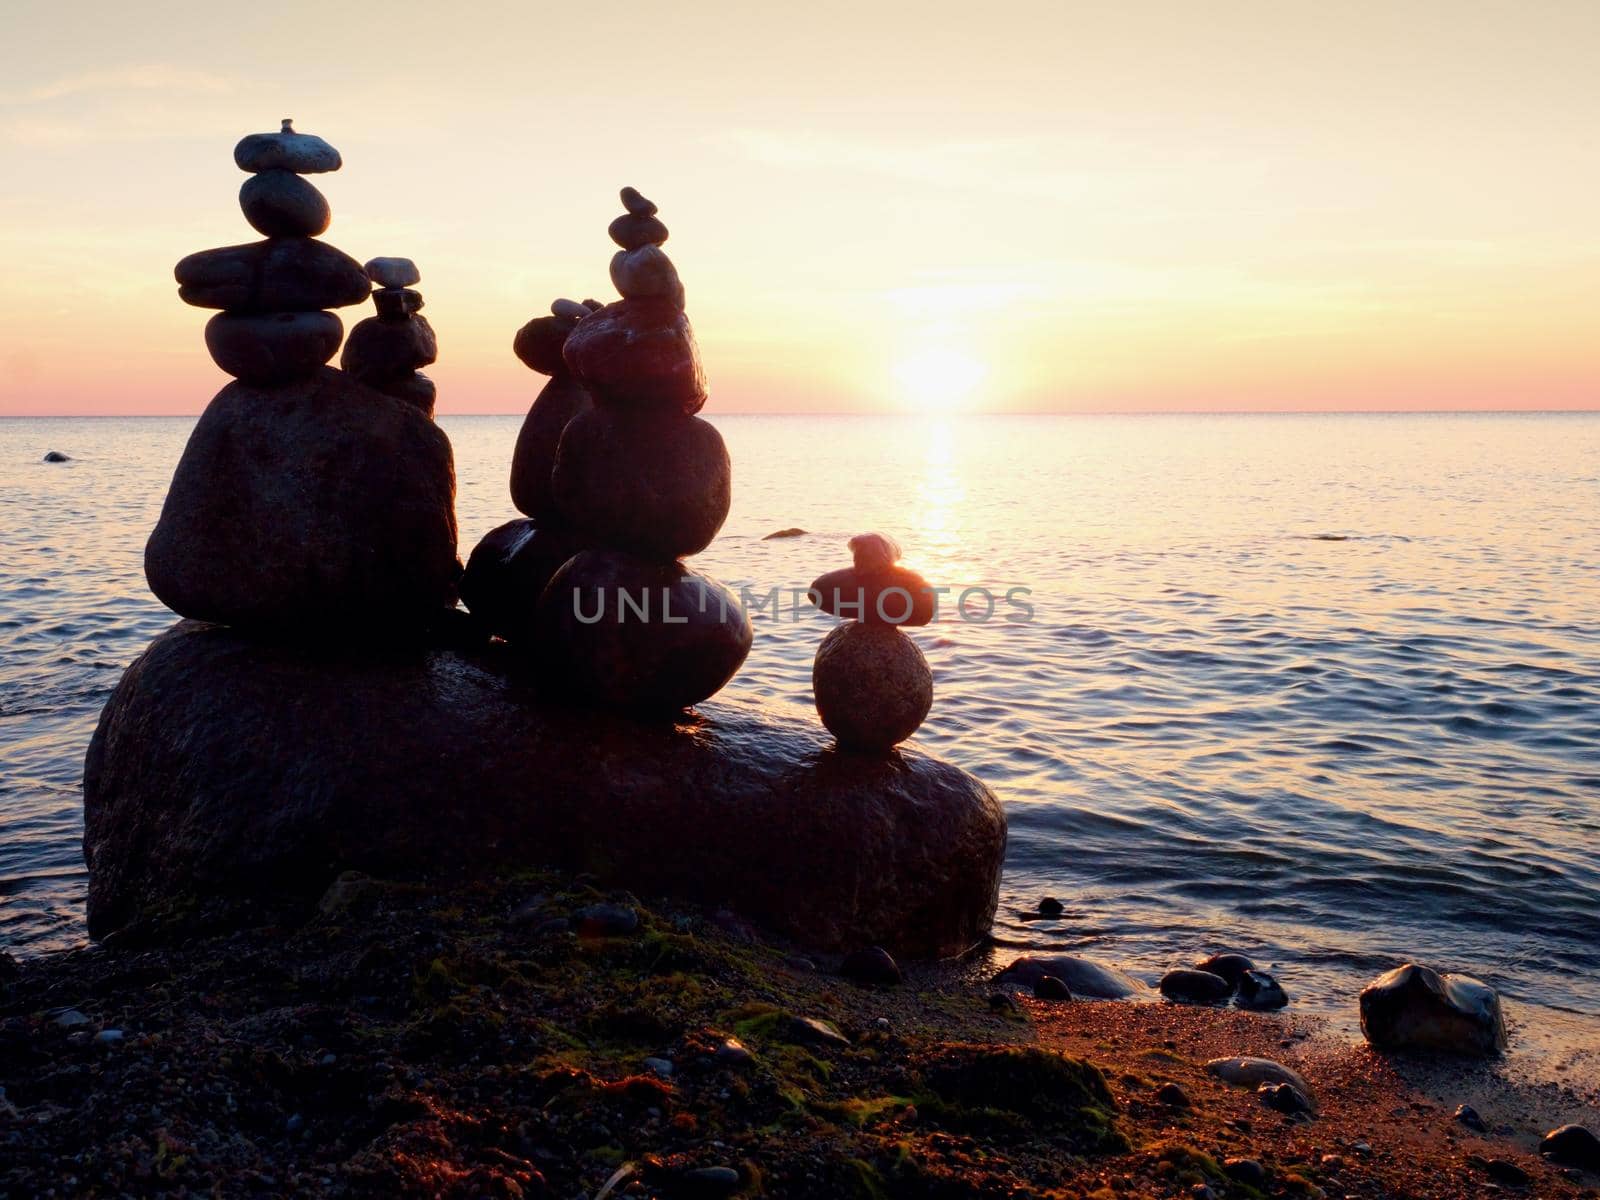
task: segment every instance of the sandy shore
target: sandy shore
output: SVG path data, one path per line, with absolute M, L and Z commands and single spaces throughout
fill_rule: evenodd
M 1600 1196 L 1600 1178 L 1546 1165 L 1534 1151 L 1538 1134 L 1556 1123 L 1596 1120 L 1593 1097 L 1509 1082 L 1492 1068 L 1388 1061 L 1295 1018 L 1155 1004 L 994 1002 L 994 989 L 969 971 L 923 968 L 895 988 L 861 987 L 834 974 L 837 962 L 764 941 L 736 918 L 599 893 L 574 880 L 532 874 L 498 886 L 448 890 L 361 881 L 331 891 L 322 915 L 304 927 L 190 938 L 177 948 L 110 946 L 0 966 L 0 1197 L 143 1194 L 508 1196 L 659 1196 L 1215 1196 L 1478 1197 L 1499 1189 L 1544 1197 Z M 1307 1077 L 1320 1108 L 1315 1119 L 1285 1117 L 1204 1071 L 1206 1060 L 1240 1053 L 1275 1058 Z M 1461 1102 L 1483 1114 L 1489 1132 L 1475 1134 L 1452 1117 Z

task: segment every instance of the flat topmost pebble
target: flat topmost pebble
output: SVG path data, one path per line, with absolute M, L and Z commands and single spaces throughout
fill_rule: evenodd
M 886 570 L 899 560 L 902 552 L 897 542 L 886 534 L 871 532 L 853 536 L 848 543 L 853 556 L 855 570 L 868 573 Z
M 339 170 L 342 165 L 341 156 L 335 148 L 318 136 L 296 132 L 292 127 L 292 119 L 285 118 L 280 132 L 251 134 L 240 140 L 234 150 L 234 159 L 239 169 L 253 173 L 274 169 L 283 169 L 298 174 L 322 173 Z
M 658 209 L 654 203 L 644 197 L 635 189 L 631 187 L 623 187 L 620 193 L 621 202 L 629 213 L 639 216 L 649 217 L 657 215 Z
M 365 264 L 364 269 L 368 278 L 381 287 L 390 288 L 405 288 L 420 282 L 420 272 L 412 260 L 401 257 L 378 257 L 370 260 Z
M 551 303 L 551 314 L 558 317 L 564 317 L 574 320 L 581 320 L 589 315 L 592 310 L 585 305 L 566 298 L 559 298 Z

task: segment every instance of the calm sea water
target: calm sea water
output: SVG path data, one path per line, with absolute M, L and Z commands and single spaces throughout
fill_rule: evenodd
M 1359 984 L 1404 957 L 1481 975 L 1507 994 L 1522 1048 L 1548 1071 L 1594 1078 L 1600 1025 L 1600 415 L 969 418 L 717 417 L 735 459 L 735 506 L 721 537 L 695 564 L 736 587 L 798 586 L 847 560 L 843 539 L 866 528 L 891 531 L 936 585 L 1032 588 L 1033 621 L 943 622 L 915 634 L 937 672 L 935 709 L 916 741 L 986 780 L 1007 802 L 1012 834 L 997 935 L 1005 947 L 1072 948 L 1151 975 L 1211 948 L 1236 948 L 1275 966 L 1298 1006 L 1350 1021 Z M 173 618 L 144 589 L 139 556 L 193 419 L 0 419 L 0 940 L 31 951 L 82 940 L 81 763 L 94 720 L 121 671 Z M 505 484 L 518 417 L 444 418 L 456 449 L 463 548 L 512 515 Z M 757 643 L 731 691 L 809 707 L 809 663 L 830 619 L 758 616 Z M 1024 920 L 1045 893 L 1067 902 L 1062 921 Z M 792 525 L 811 536 L 763 542 L 763 534 Z M 75 456 L 63 466 L 38 461 L 52 447 Z

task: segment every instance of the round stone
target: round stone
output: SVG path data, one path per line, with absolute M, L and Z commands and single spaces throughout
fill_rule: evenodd
M 669 301 L 680 309 L 684 303 L 684 288 L 669 257 L 655 245 L 645 245 L 636 249 L 618 251 L 610 262 L 610 277 L 617 290 L 625 299 Z
M 931 710 L 933 691 L 932 671 L 918 646 L 896 628 L 848 621 L 832 630 L 820 645 L 813 666 L 813 692 L 821 721 L 844 748 L 874 751 L 887 750 L 913 734 Z
M 552 315 L 574 321 L 578 321 L 587 317 L 592 310 L 585 305 L 567 298 L 560 298 L 552 302 L 551 309 Z
M 848 546 L 853 556 L 856 571 L 867 573 L 885 571 L 892 567 L 901 558 L 901 548 L 895 540 L 887 535 L 875 532 L 857 535 L 849 540 Z
M 546 375 L 566 374 L 568 369 L 563 356 L 564 345 L 578 324 L 571 317 L 551 315 L 532 319 L 518 330 L 513 343 L 514 354 L 530 369 Z
M 436 360 L 437 354 L 436 337 L 427 318 L 417 315 L 403 320 L 389 320 L 379 317 L 370 317 L 358 323 L 351 331 L 340 358 L 341 368 L 359 381 L 367 382 L 409 373 Z
M 1163 996 L 1176 1003 L 1193 1004 L 1216 1004 L 1226 1000 L 1233 993 L 1233 987 L 1222 977 L 1207 972 L 1191 969 L 1176 969 L 1167 972 L 1160 981 L 1160 990 Z
M 340 169 L 342 162 L 339 152 L 319 136 L 294 132 L 291 119 L 285 119 L 279 132 L 248 135 L 237 143 L 233 153 L 236 164 L 241 170 L 254 173 L 275 169 L 282 169 L 298 174 L 324 173 Z
M 505 523 L 488 533 L 472 551 L 459 584 L 460 598 L 474 617 L 491 632 L 516 645 L 531 646 L 534 640 L 536 615 L 541 596 L 556 571 L 575 554 L 585 548 L 570 532 L 526 518 Z
M 599 300 L 591 298 L 587 298 L 581 303 L 591 312 L 598 311 L 605 306 Z
M 554 516 L 556 509 L 552 486 L 552 478 L 561 436 L 571 419 L 591 404 L 588 394 L 571 375 L 564 372 L 548 381 L 530 408 L 521 428 L 515 448 L 510 476 L 511 497 L 518 510 L 530 516 L 542 518 Z
M 721 434 L 706 421 L 673 413 L 664 414 L 605 408 L 596 405 L 579 412 L 566 426 L 559 443 L 552 481 L 554 501 L 568 523 L 591 537 L 593 543 L 627 550 L 649 559 L 668 560 L 697 553 L 711 542 L 728 514 L 731 497 L 731 465 Z
M 669 238 L 668 228 L 656 217 L 627 213 L 614 220 L 608 228 L 608 233 L 614 242 L 627 251 L 649 245 L 661 245 Z
M 1244 974 L 1255 969 L 1255 964 L 1246 956 L 1235 953 L 1218 953 L 1197 961 L 1193 969 L 1222 977 L 1232 986 L 1237 987 Z
M 315 237 L 326 231 L 331 221 L 331 211 L 327 200 L 317 188 L 299 175 L 283 169 L 272 169 L 255 174 L 245 181 L 239 192 L 239 202 L 245 218 L 256 230 L 268 237 Z
M 1288 995 L 1272 975 L 1266 972 L 1252 969 L 1244 972 L 1237 983 L 1237 1002 L 1240 1007 L 1258 1011 L 1271 1011 L 1283 1008 L 1289 1003 Z
M 343 330 L 342 321 L 332 312 L 315 311 L 256 314 L 218 313 L 209 320 L 205 329 L 205 343 L 214 361 L 223 371 L 249 385 L 274 386 L 310 376 L 326 363 L 338 349 Z
M 706 381 L 693 331 L 685 312 L 671 301 L 624 300 L 608 305 L 580 323 L 567 339 L 562 352 L 567 365 L 600 403 L 692 414 L 701 410 L 707 398 Z
M 384 288 L 405 288 L 420 282 L 420 272 L 412 260 L 401 257 L 378 257 L 370 260 L 364 265 L 364 271 L 370 280 Z
M 415 407 L 431 418 L 434 412 L 437 391 L 436 384 L 424 373 L 413 371 L 386 378 L 376 378 L 365 380 L 367 385 L 384 394 L 403 401 Z
M 409 288 L 381 288 L 372 292 L 372 298 L 379 317 L 392 320 L 399 320 L 419 311 L 425 305 L 421 293 Z
M 842 618 L 880 625 L 925 626 L 934 619 L 937 609 L 937 595 L 930 584 L 918 573 L 900 565 L 867 574 L 852 567 L 826 573 L 812 582 L 809 599 L 824 611 Z
M 311 238 L 285 237 L 201 251 L 181 259 L 174 269 L 181 299 L 194 306 L 260 314 L 336 308 L 363 302 L 370 294 L 370 283 L 360 264 L 333 246 Z
M 538 634 L 541 657 L 547 668 L 576 693 L 602 706 L 651 714 L 672 714 L 713 695 L 736 673 L 751 647 L 752 629 L 738 597 L 716 581 L 675 562 L 653 563 L 614 550 L 589 550 L 568 559 L 551 580 L 539 605 Z
M 623 187 L 620 192 L 620 199 L 627 212 L 634 215 L 646 217 L 654 217 L 659 210 L 656 205 L 644 197 L 635 189 L 631 187 Z

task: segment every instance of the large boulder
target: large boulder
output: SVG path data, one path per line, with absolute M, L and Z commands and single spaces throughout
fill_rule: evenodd
M 185 616 L 260 630 L 293 631 L 298 636 L 389 635 L 454 604 L 457 575 L 453 458 L 447 437 L 418 409 L 356 383 L 338 371 L 321 368 L 306 379 L 268 390 L 233 382 L 214 398 L 192 432 L 144 555 L 149 587 L 166 606 Z
M 964 951 L 986 936 L 995 908 L 1007 827 L 997 799 L 976 778 L 911 750 L 884 759 L 837 754 L 804 711 L 720 700 L 681 724 L 643 722 L 554 702 L 512 673 L 510 650 L 385 652 L 259 642 L 222 627 L 182 621 L 155 641 L 126 672 L 101 716 L 85 762 L 85 856 L 89 866 L 88 927 L 96 939 L 132 925 L 150 935 L 183 927 L 184 918 L 230 923 L 307 914 L 333 879 L 351 868 L 384 877 L 482 877 L 541 863 L 594 872 L 607 884 L 727 906 L 821 950 L 879 945 L 900 956 L 944 956 Z
M 1441 974 L 1421 965 L 1405 964 L 1384 974 L 1365 987 L 1359 997 L 1361 1028 L 1369 1043 L 1380 1050 L 1430 1051 L 1464 1055 L 1495 1055 L 1506 1047 L 1506 1032 L 1498 994 L 1489 986 L 1467 975 Z

